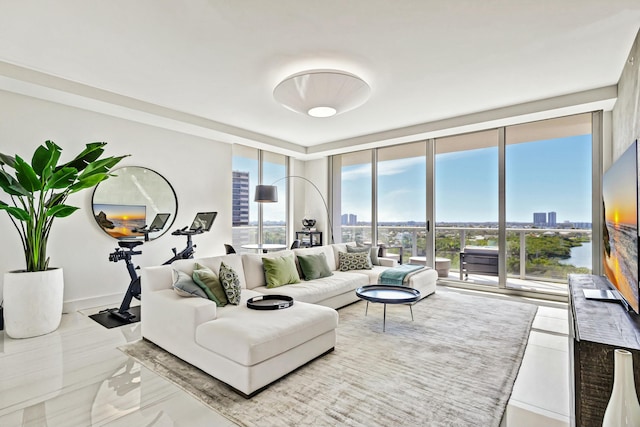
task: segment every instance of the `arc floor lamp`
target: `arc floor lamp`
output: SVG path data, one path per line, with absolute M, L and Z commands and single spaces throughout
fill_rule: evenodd
M 273 203 L 278 202 L 278 195 L 276 183 L 293 178 L 298 178 L 307 182 L 317 191 L 324 205 L 328 221 L 331 240 L 331 243 L 334 243 L 333 228 L 331 217 L 328 206 L 318 187 L 310 180 L 304 177 L 296 175 L 290 175 L 281 178 L 275 181 L 270 185 L 257 185 L 256 187 L 254 201 L 260 203 Z

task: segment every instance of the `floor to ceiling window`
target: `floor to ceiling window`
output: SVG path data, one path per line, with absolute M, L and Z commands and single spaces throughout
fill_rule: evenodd
M 371 150 L 366 150 L 342 155 L 334 157 L 334 172 L 339 178 L 339 184 L 334 186 L 334 203 L 338 203 L 340 207 L 340 240 L 336 241 L 349 242 L 355 241 L 366 242 L 372 242 L 372 236 L 372 154 Z
M 466 274 L 460 271 L 460 252 L 482 248 L 484 252 L 495 251 L 496 258 L 499 249 L 498 240 L 499 177 L 498 162 L 498 130 L 485 131 L 436 139 L 434 164 L 435 170 L 435 258 L 445 258 L 450 260 L 449 278 L 471 282 L 484 281 L 484 277 Z
M 259 182 L 259 150 L 241 145 L 233 145 L 233 151 L 232 164 L 233 178 L 232 183 L 233 187 L 232 214 L 232 222 L 233 228 L 232 245 L 238 250 L 242 244 L 253 243 L 258 242 L 258 227 L 259 223 L 258 210 L 258 204 L 253 201 L 253 195 L 255 187 Z
M 592 157 L 591 113 L 573 116 L 507 127 L 505 131 L 506 138 L 505 159 L 507 241 L 507 287 L 519 288 L 533 288 L 550 292 L 567 292 L 564 284 L 554 285 L 554 281 L 565 282 L 568 273 L 591 273 L 592 263 Z
M 426 145 L 425 141 L 378 149 L 377 154 L 377 230 L 378 242 L 386 246 L 386 255 L 402 255 L 403 262 L 407 263 L 411 256 L 426 256 L 426 246 Z
M 600 136 L 592 135 L 592 128 L 603 119 L 600 112 L 595 112 L 406 144 L 333 156 L 333 211 L 341 215 L 341 241 L 373 241 L 390 246 L 387 253 L 406 262 L 425 259 L 448 266 L 448 276 L 441 272 L 441 279 L 457 283 L 553 294 L 566 293 L 567 273 L 591 273 L 593 263 L 592 254 L 598 250 L 591 233 L 599 233 L 599 226 L 593 227 L 592 213 L 597 212 L 599 200 L 593 196 L 592 186 L 599 182 L 600 172 L 594 168 L 592 159 L 599 154 Z
M 287 172 L 286 157 L 275 153 L 263 152 L 262 170 L 263 174 L 262 182 L 267 185 L 276 184 L 279 197 L 278 203 L 268 203 L 262 204 L 262 222 L 263 226 L 262 239 L 262 243 L 275 243 L 286 244 L 287 236 L 286 230 L 287 212 L 287 179 L 281 179 L 287 176 Z
M 287 199 L 287 185 L 286 180 L 277 182 L 279 201 L 274 203 L 259 204 L 253 201 L 255 188 L 257 184 L 261 183 L 269 185 L 283 177 L 287 176 L 287 157 L 282 155 L 268 152 L 236 144 L 233 148 L 232 168 L 233 172 L 232 213 L 233 233 L 232 244 L 237 251 L 242 245 L 252 243 L 286 243 Z

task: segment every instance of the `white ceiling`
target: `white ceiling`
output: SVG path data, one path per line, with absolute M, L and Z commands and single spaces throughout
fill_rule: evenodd
M 615 88 L 640 25 L 640 0 L 591 0 L 569 1 L 547 0 L 204 0 L 59 0 L 49 2 L 32 0 L 0 0 L 0 88 L 20 92 L 230 142 L 242 142 L 299 155 L 324 154 L 347 147 L 404 139 L 471 123 L 459 118 L 471 115 L 473 123 L 546 110 L 568 111 L 596 106 L 615 98 Z M 341 69 L 358 75 L 372 86 L 371 99 L 359 108 L 331 118 L 312 118 L 291 112 L 273 101 L 272 90 L 285 77 L 306 69 Z

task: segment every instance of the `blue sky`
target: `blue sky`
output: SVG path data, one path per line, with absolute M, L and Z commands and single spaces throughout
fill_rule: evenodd
M 506 171 L 507 221 L 532 222 L 533 212 L 557 212 L 557 221 L 591 222 L 591 135 L 585 135 L 558 139 L 508 145 Z M 436 158 L 436 221 L 457 222 L 498 222 L 498 152 L 497 147 L 467 151 L 439 154 Z M 380 162 L 378 166 L 379 176 L 378 208 L 380 221 L 424 221 L 426 193 L 425 176 L 425 163 L 422 157 Z M 359 221 L 370 221 L 370 188 L 371 174 L 370 165 L 356 165 L 343 168 L 342 213 L 357 213 Z
M 557 212 L 557 221 L 591 222 L 591 134 L 571 137 L 508 145 L 506 171 L 507 222 L 532 222 L 533 212 Z M 498 151 L 495 147 L 436 155 L 435 173 L 436 187 L 436 222 L 498 222 Z M 378 204 L 379 220 L 383 222 L 425 221 L 426 203 L 426 165 L 423 157 L 378 162 Z M 342 212 L 358 214 L 358 221 L 370 222 L 371 186 L 371 166 L 367 164 L 344 167 L 342 171 Z M 257 160 L 234 156 L 233 170 L 250 171 L 250 221 L 257 221 L 257 207 L 252 201 L 257 175 Z M 285 212 L 284 196 L 285 181 L 278 182 L 280 203 L 264 204 L 266 220 L 284 220 Z M 265 162 L 265 183 L 270 183 L 284 176 L 284 166 Z

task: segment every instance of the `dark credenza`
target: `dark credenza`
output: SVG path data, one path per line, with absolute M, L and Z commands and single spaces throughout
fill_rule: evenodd
M 616 348 L 627 349 L 633 353 L 633 359 L 636 390 L 640 390 L 640 317 L 628 312 L 621 304 L 591 300 L 584 298 L 583 289 L 610 289 L 606 278 L 598 276 L 582 274 L 571 274 L 569 278 L 569 344 L 571 407 L 571 425 L 581 427 L 601 427 L 605 410 L 611 394 L 613 383 L 614 358 L 613 353 Z

